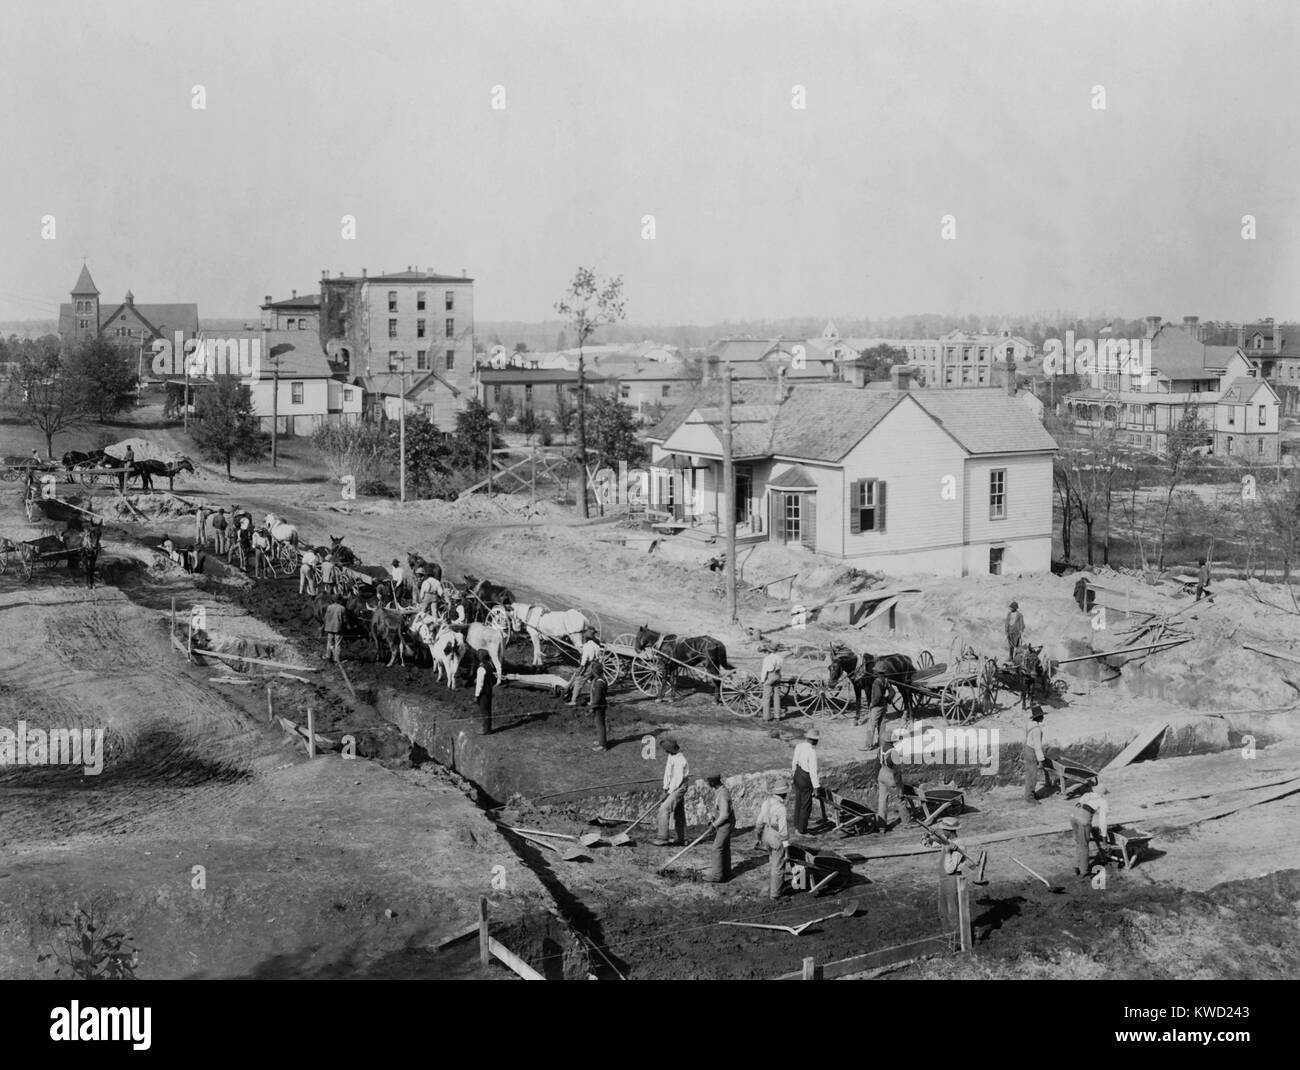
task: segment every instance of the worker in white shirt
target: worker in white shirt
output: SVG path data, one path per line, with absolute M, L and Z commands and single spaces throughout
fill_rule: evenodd
M 1075 841 L 1076 855 L 1076 873 L 1086 879 L 1090 877 L 1090 863 L 1091 859 L 1090 840 L 1095 840 L 1100 847 L 1108 835 L 1108 805 L 1106 797 L 1108 790 L 1106 785 L 1098 783 L 1093 789 L 1078 800 L 1070 818 Z
M 778 652 L 774 651 L 766 655 L 762 664 L 760 675 L 762 686 L 762 712 L 764 722 L 772 722 L 781 720 L 781 703 L 779 687 L 782 678 L 783 658 Z
M 816 746 L 820 736 L 817 728 L 811 727 L 805 733 L 805 738 L 795 747 L 791 768 L 793 780 L 794 806 L 794 827 L 797 834 L 806 835 L 814 795 L 821 791 L 818 769 Z
M 584 642 L 581 650 L 578 668 L 572 680 L 570 699 L 567 704 L 572 707 L 578 705 L 578 699 L 583 685 L 592 679 L 600 669 L 601 645 L 595 640 L 595 630 L 589 626 L 583 630 Z
M 1024 769 L 1024 802 L 1035 805 L 1039 802 L 1036 792 L 1039 773 L 1045 765 L 1042 724 L 1044 715 L 1041 705 L 1035 703 L 1031 708 L 1022 754 L 1022 761 Z
M 400 605 L 400 596 L 407 583 L 405 570 L 396 557 L 389 568 L 393 602 L 395 606 Z
M 300 570 L 300 584 L 299 593 L 303 594 L 305 589 L 307 596 L 314 596 L 316 592 L 316 586 L 317 568 L 320 563 L 320 556 L 309 546 L 301 555 Z
M 418 595 L 418 604 L 423 608 L 434 607 L 444 598 L 444 589 L 441 581 L 431 574 L 426 574 L 420 585 Z
M 761 805 L 756 818 L 755 829 L 757 839 L 756 848 L 767 850 L 769 854 L 769 898 L 775 900 L 782 896 L 784 873 L 789 843 L 786 812 L 786 797 L 789 791 L 789 787 L 781 783 Z
M 901 767 L 905 759 L 896 742 L 887 744 L 883 740 L 880 746 L 878 765 L 878 790 L 877 825 L 881 833 L 887 833 L 889 829 L 889 801 L 891 793 L 896 793 L 899 798 L 900 813 L 905 804 L 903 800 L 905 787 L 902 777 Z
M 658 836 L 653 842 L 655 846 L 685 845 L 685 831 L 686 827 L 684 797 L 687 787 L 688 763 L 675 738 L 668 737 L 660 744 L 668 756 L 665 767 L 663 782 L 665 797 L 658 809 Z M 675 839 L 669 841 L 669 829 L 670 819 L 674 825 Z
M 958 928 L 960 918 L 958 880 L 961 875 L 964 860 L 962 852 L 963 846 L 956 834 L 961 825 L 956 818 L 943 818 L 939 826 L 944 838 L 940 843 L 940 868 L 938 894 L 938 910 L 940 919 L 947 932 Z

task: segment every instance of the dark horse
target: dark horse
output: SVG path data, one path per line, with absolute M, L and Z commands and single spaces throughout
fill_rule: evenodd
M 330 535 L 330 547 L 328 552 L 332 555 L 334 562 L 345 567 L 354 567 L 361 563 L 354 552 L 343 544 L 343 537 Z
M 507 588 L 494 584 L 489 581 L 466 574 L 464 578 L 465 602 L 470 620 L 480 622 L 486 619 L 493 607 L 500 605 L 509 608 L 514 602 L 513 593 Z
M 709 674 L 714 686 L 715 703 L 721 704 L 722 670 L 731 670 L 724 644 L 715 638 L 707 635 L 685 638 L 656 632 L 643 625 L 637 632 L 634 648 L 638 652 L 652 646 L 659 656 L 660 672 L 660 686 L 657 700 L 662 700 L 669 686 L 676 692 L 677 676 L 682 667 L 698 668 Z
M 442 566 L 436 562 L 427 560 L 414 552 L 408 552 L 407 562 L 413 576 L 423 569 L 429 575 L 440 581 L 442 580 Z
M 1054 693 L 1051 676 L 1051 664 L 1040 657 L 1043 647 L 1025 644 L 1018 648 L 1017 660 L 1000 665 L 990 658 L 984 671 L 992 673 L 999 685 L 1019 694 L 1021 708 L 1029 707 L 1031 701 L 1040 701 L 1049 697 Z
M 174 478 L 179 472 L 184 471 L 194 474 L 195 470 L 191 460 L 187 457 L 177 462 L 166 462 L 155 459 L 137 460 L 132 463 L 126 477 L 126 481 L 140 477 L 142 491 L 152 492 L 153 488 L 152 481 L 155 476 L 169 478 L 169 491 L 174 491 Z
M 65 452 L 60 461 L 66 472 L 66 482 L 70 483 L 74 482 L 74 470 L 84 467 L 109 467 L 112 463 L 103 449 L 91 451 L 82 451 L 70 450 Z
M 828 686 L 835 687 L 843 674 L 847 674 L 854 691 L 855 717 L 860 719 L 862 692 L 873 688 L 876 680 L 882 681 L 884 685 L 895 685 L 901 696 L 906 718 L 910 722 L 913 717 L 913 694 L 910 688 L 902 685 L 911 684 L 916 668 L 910 657 L 896 653 L 877 657 L 866 651 L 859 655 L 841 646 L 831 646 L 828 664 Z
M 63 537 L 64 544 L 68 550 L 68 561 L 70 569 L 75 569 L 80 563 L 87 587 L 94 588 L 95 568 L 100 549 L 103 521 L 91 525 L 88 529 L 70 527 Z

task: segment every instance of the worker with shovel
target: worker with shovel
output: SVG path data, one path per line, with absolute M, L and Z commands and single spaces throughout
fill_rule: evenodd
M 764 800 L 757 814 L 755 829 L 757 840 L 755 848 L 769 852 L 769 898 L 775 901 L 782 896 L 784 873 L 789 843 L 786 810 L 786 797 L 789 792 L 788 785 L 782 784 L 776 787 L 768 798 Z
M 712 864 L 704 879 L 709 882 L 720 883 L 729 880 L 731 873 L 731 861 L 730 842 L 735 820 L 730 794 L 720 774 L 715 772 L 708 775 L 706 782 L 714 791 L 714 805 L 715 813 L 710 825 L 714 832 Z
M 1095 840 L 1100 846 L 1108 835 L 1108 805 L 1106 797 L 1108 790 L 1106 785 L 1098 783 L 1091 791 L 1078 800 L 1070 818 L 1075 842 L 1076 854 L 1075 872 L 1084 880 L 1089 880 L 1091 859 L 1090 840 Z
M 663 785 L 665 796 L 658 809 L 658 836 L 653 842 L 654 846 L 684 845 L 686 828 L 684 796 L 687 789 L 688 763 L 676 740 L 671 736 L 664 739 L 661 744 L 668 756 L 665 767 Z M 674 826 L 675 840 L 668 840 L 670 819 Z
M 956 818 L 948 817 L 941 820 L 940 827 L 945 839 L 940 843 L 940 875 L 938 893 L 938 910 L 940 919 L 947 932 L 958 928 L 960 915 L 958 882 L 963 873 L 964 847 L 956 834 L 961 826 Z
M 1022 751 L 1022 760 L 1024 768 L 1024 801 L 1030 805 L 1039 803 L 1036 791 L 1039 774 L 1045 767 L 1042 724 L 1044 716 L 1042 706 L 1035 702 L 1031 707 L 1030 718 L 1026 728 L 1025 742 Z

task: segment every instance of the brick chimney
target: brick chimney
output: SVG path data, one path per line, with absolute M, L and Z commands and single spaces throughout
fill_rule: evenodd
M 296 289 L 292 289 L 294 290 L 291 290 L 291 299 L 296 299 L 297 293 Z
M 1162 320 L 1162 317 L 1158 315 L 1153 315 L 1145 317 L 1147 338 L 1153 338 L 1160 328 Z
M 1188 334 L 1195 340 L 1200 340 L 1199 320 L 1199 316 L 1183 316 L 1184 327 Z
M 1245 336 L 1246 328 L 1244 324 L 1240 324 L 1237 329 L 1237 348 L 1244 349 L 1245 345 Z
M 1008 396 L 1015 396 L 1017 392 L 1017 379 L 1014 359 L 1009 355 L 1003 365 L 1005 388 Z
M 890 367 L 890 381 L 892 389 L 898 391 L 910 391 L 913 370 L 910 365 L 900 364 Z
M 267 294 L 269 295 L 265 295 L 264 302 L 265 305 L 269 305 L 273 303 L 273 299 L 272 295 Z
M 363 280 L 367 278 L 367 268 L 363 267 L 361 270 L 361 277 Z
M 786 381 L 787 375 L 785 367 L 779 367 L 777 370 L 777 385 L 776 400 L 777 404 L 781 404 L 784 400 L 786 396 L 788 387 Z

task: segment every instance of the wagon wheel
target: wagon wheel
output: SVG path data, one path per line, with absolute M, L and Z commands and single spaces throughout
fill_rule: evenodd
M 918 656 L 917 662 L 920 668 L 928 669 L 934 665 L 934 655 L 928 650 L 922 650 Z
M 16 481 L 18 477 L 17 471 L 13 468 L 9 466 L 0 467 L 0 479 L 7 481 Z
M 602 650 L 599 659 L 600 668 L 607 684 L 611 686 L 618 682 L 624 672 L 623 660 L 616 654 L 608 650 Z
M 487 622 L 488 626 L 496 628 L 501 631 L 504 636 L 510 636 L 510 614 L 501 606 L 497 605 L 491 607 L 487 615 Z
M 962 724 L 970 723 L 979 717 L 980 689 L 978 680 L 972 676 L 951 681 L 945 685 L 940 696 L 940 712 L 949 723 Z
M 742 670 L 723 675 L 721 683 L 721 695 L 723 706 L 733 713 L 742 716 L 752 717 L 758 714 L 761 707 L 762 685 L 755 675 Z
M 634 633 L 626 632 L 615 636 L 612 642 L 613 645 L 625 647 L 634 647 L 636 637 Z
M 846 713 L 851 703 L 840 683 L 834 686 L 827 683 L 827 673 L 823 670 L 809 670 L 796 677 L 793 696 L 796 707 L 803 716 L 815 716 L 819 715 L 836 716 Z
M 982 711 L 986 714 L 994 713 L 999 707 L 999 682 L 996 662 L 990 658 L 985 664 L 981 674 L 980 687 L 980 702 Z
M 658 695 L 663 673 L 660 667 L 658 658 L 649 654 L 641 653 L 631 660 L 631 674 L 633 683 L 642 694 L 653 697 Z

